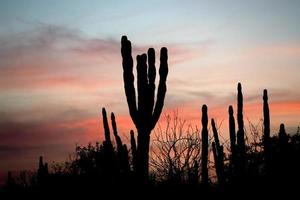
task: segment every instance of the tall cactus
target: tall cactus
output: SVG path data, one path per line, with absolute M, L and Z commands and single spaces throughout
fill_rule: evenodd
M 133 64 L 131 42 L 124 35 L 121 40 L 121 52 L 123 60 L 122 64 L 123 66 L 123 74 L 124 86 L 130 115 L 137 129 L 138 133 L 137 158 L 137 174 L 140 181 L 147 182 L 149 170 L 149 155 L 150 135 L 159 118 L 163 108 L 166 91 L 167 90 L 166 83 L 168 71 L 168 59 L 167 48 L 163 47 L 160 52 L 160 64 L 159 73 L 160 77 L 156 100 L 156 104 L 154 101 L 155 97 L 155 80 L 156 76 L 155 57 L 155 52 L 153 48 L 148 49 L 148 66 L 147 63 L 147 54 L 137 55 L 137 83 L 138 101 L 136 104 L 136 96 L 134 83 Z
M 245 164 L 245 135 L 244 130 L 243 111 L 243 99 L 242 88 L 241 83 L 238 83 L 238 87 L 237 88 L 238 92 L 237 97 L 237 120 L 238 124 L 237 137 L 237 146 L 239 158 L 239 173 L 243 173 L 244 172 Z
M 202 107 L 202 134 L 201 132 L 202 140 L 201 138 L 202 142 L 201 161 L 201 175 L 202 181 L 201 179 L 202 184 L 207 185 L 208 183 L 208 145 L 208 120 L 207 107 L 208 106 L 204 105 Z
M 224 152 L 223 147 L 220 143 L 218 135 L 218 132 L 215 123 L 214 119 L 211 119 L 212 131 L 213 129 L 214 142 L 212 143 L 214 160 L 215 160 L 215 164 L 216 172 L 219 184 L 222 185 L 224 182 Z
M 235 170 L 236 166 L 237 157 L 236 152 L 236 134 L 235 123 L 233 107 L 230 105 L 228 109 L 229 119 L 229 124 L 230 148 L 231 151 L 230 164 L 233 171 Z
M 264 154 L 266 166 L 267 173 L 268 173 L 270 165 L 270 129 L 270 117 L 268 101 L 268 94 L 266 89 L 264 89 L 263 94 L 263 108 L 264 122 L 263 120 L 264 128 L 264 135 L 263 139 L 264 145 Z

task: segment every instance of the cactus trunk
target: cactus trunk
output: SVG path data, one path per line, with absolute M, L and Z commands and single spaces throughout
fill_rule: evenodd
M 215 160 L 215 164 L 216 172 L 219 184 L 222 185 L 223 185 L 224 181 L 224 156 L 223 147 L 220 143 L 216 126 L 213 118 L 211 121 L 211 123 L 213 132 L 214 140 L 215 142 L 212 143 L 214 159 Z
M 231 151 L 230 164 L 232 172 L 235 172 L 237 158 L 236 151 L 236 135 L 235 122 L 233 108 L 230 104 L 228 111 L 229 117 L 229 124 L 230 142 L 230 149 Z
M 204 105 L 202 107 L 202 134 L 201 132 L 202 140 L 202 144 L 201 159 L 202 157 L 201 164 L 201 176 L 202 180 L 201 181 L 203 185 L 207 185 L 208 183 L 208 145 L 208 127 L 207 129 L 208 122 L 207 107 L 208 106 Z
M 270 117 L 268 101 L 268 96 L 266 88 L 263 92 L 263 108 L 264 122 L 263 120 L 264 128 L 264 135 L 263 139 L 264 145 L 264 154 L 266 166 L 266 170 L 267 174 L 269 173 L 270 161 L 270 124 Z
M 237 97 L 237 119 L 238 123 L 237 140 L 238 157 L 239 161 L 238 166 L 238 171 L 239 175 L 242 175 L 244 173 L 245 169 L 245 135 L 244 130 L 243 111 L 243 99 L 242 88 L 241 83 L 238 83 L 238 87 L 237 88 L 238 92 Z
M 149 160 L 149 155 L 150 137 L 150 132 L 146 132 L 140 133 L 139 131 L 137 139 L 138 141 L 138 145 L 136 157 L 136 171 L 137 177 L 140 183 L 141 182 L 145 183 L 148 181 L 149 169 L 149 164 L 148 166 Z

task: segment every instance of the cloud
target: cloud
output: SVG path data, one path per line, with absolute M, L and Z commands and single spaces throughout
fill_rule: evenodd
M 102 70 L 107 70 L 113 65 L 118 63 L 119 51 L 119 41 L 104 39 L 91 39 L 87 38 L 80 31 L 58 26 L 48 26 L 44 25 L 25 33 L 21 33 L 13 35 L 5 36 L 0 37 L 0 63 L 1 89 L 5 86 L 20 89 L 25 86 L 31 87 L 51 87 L 57 84 L 68 85 L 93 85 L 95 81 L 89 81 L 90 77 L 102 79 L 101 82 L 104 83 L 106 77 Z
M 93 89 L 101 87 L 107 87 L 120 86 L 122 79 L 122 73 L 120 49 L 120 41 L 110 38 L 91 38 L 87 36 L 79 30 L 66 27 L 42 24 L 29 31 L 7 35 L 1 35 L 0 38 L 0 84 L 0 90 L 13 89 L 32 89 L 45 88 L 50 89 L 59 87 L 66 88 Z M 170 57 L 170 66 L 177 64 L 194 57 L 198 54 L 193 49 L 181 47 L 175 44 L 168 44 Z M 148 47 L 133 44 L 133 56 L 146 52 Z M 157 56 L 159 59 L 159 45 L 156 45 Z

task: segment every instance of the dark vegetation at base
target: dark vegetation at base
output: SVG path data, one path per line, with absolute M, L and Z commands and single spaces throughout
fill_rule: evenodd
M 279 132 L 270 136 L 270 114 L 267 89 L 263 91 L 262 99 L 263 111 L 263 131 L 261 136 L 255 126 L 251 124 L 249 134 L 245 130 L 243 111 L 243 100 L 242 87 L 239 82 L 237 89 L 237 127 L 233 105 L 228 107 L 229 141 L 224 141 L 220 136 L 215 120 L 207 118 L 209 111 L 207 105 L 202 106 L 201 130 L 189 128 L 184 130 L 184 122 L 174 114 L 173 121 L 168 117 L 166 130 L 158 129 L 150 146 L 150 135 L 162 112 L 166 90 L 166 80 L 168 72 L 167 55 L 167 49 L 162 47 L 160 60 L 161 64 L 159 69 L 160 79 L 155 104 L 155 78 L 156 74 L 154 49 L 148 49 L 148 67 L 146 54 L 137 57 L 137 79 L 138 103 L 136 103 L 133 71 L 133 60 L 131 56 L 131 44 L 127 37 L 122 37 L 122 49 L 125 91 L 131 116 L 137 129 L 137 137 L 132 129 L 130 133 L 130 148 L 124 143 L 118 133 L 116 118 L 112 112 L 109 121 L 104 107 L 102 113 L 104 132 L 104 142 L 84 147 L 77 146 L 73 158 L 66 162 L 61 164 L 48 165 L 40 156 L 37 170 L 30 172 L 21 172 L 18 177 L 9 172 L 5 186 L 0 190 L 0 194 L 4 195 L 25 194 L 85 194 L 96 194 L 100 197 L 107 196 L 115 197 L 120 196 L 132 198 L 157 197 L 163 193 L 170 197 L 191 196 L 200 197 L 204 195 L 212 196 L 225 195 L 234 198 L 241 194 L 247 197 L 256 196 L 261 193 L 266 195 L 287 194 L 297 193 L 300 185 L 300 134 L 298 129 L 297 133 L 290 135 L 286 133 L 284 124 L 280 125 Z

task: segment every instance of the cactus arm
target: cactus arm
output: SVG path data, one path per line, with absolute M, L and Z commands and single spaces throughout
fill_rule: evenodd
M 233 152 L 232 150 L 233 150 L 236 144 L 236 137 L 235 122 L 233 108 L 230 104 L 228 111 L 229 117 L 229 127 L 230 139 L 231 147 L 231 152 Z
M 150 115 L 152 115 L 154 105 L 155 91 L 155 83 L 156 75 L 155 58 L 155 51 L 153 48 L 149 48 L 148 51 L 148 77 L 149 87 L 148 89 L 149 93 L 149 97 L 148 102 L 149 100 L 149 105 L 147 110 Z
M 105 108 L 102 108 L 103 124 L 105 136 L 105 141 L 110 142 L 111 142 L 110 135 L 110 131 L 108 123 L 107 116 Z
M 148 98 L 148 86 L 147 67 L 147 58 L 146 54 L 141 54 L 143 55 L 138 55 L 136 59 L 137 59 L 137 77 L 138 105 L 138 113 L 141 118 L 145 119 L 147 116 L 147 107 L 146 109 Z M 143 120 L 141 123 L 145 123 L 145 120 Z M 144 124 L 143 125 L 140 126 L 144 126 Z
M 138 126 L 138 117 L 136 101 L 136 97 L 134 85 L 133 64 L 131 43 L 127 38 L 126 36 L 123 36 L 121 40 L 121 52 L 123 60 L 122 64 L 123 66 L 123 76 L 125 92 L 128 104 L 129 110 L 130 115 L 135 125 Z
M 167 89 L 166 85 L 166 81 L 168 73 L 168 55 L 167 48 L 163 47 L 162 49 L 161 47 L 160 58 L 160 66 L 159 73 L 160 77 L 158 89 L 156 102 L 153 114 L 152 126 L 150 127 L 153 129 L 159 118 L 163 108 L 165 96 Z
M 116 142 L 118 151 L 121 151 L 122 147 L 123 146 L 122 141 L 118 134 L 116 122 L 115 116 L 113 112 L 111 114 L 111 122 L 113 130 L 113 132 Z
M 238 83 L 238 88 L 237 102 L 238 100 L 237 107 L 238 128 L 237 137 L 237 141 L 238 145 L 242 152 L 243 151 L 244 151 L 245 142 L 244 139 L 244 129 L 243 112 L 243 99 L 242 88 L 241 83 Z

